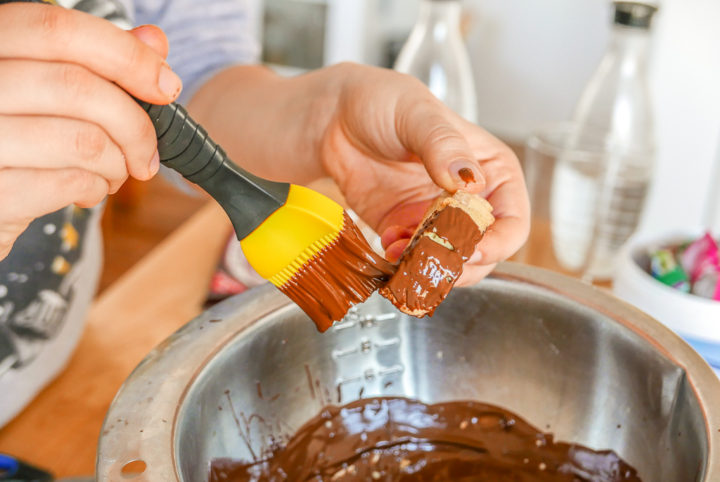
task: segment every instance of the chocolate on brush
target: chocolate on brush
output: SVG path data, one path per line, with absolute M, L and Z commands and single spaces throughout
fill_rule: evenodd
M 637 472 L 612 451 L 595 451 L 579 445 L 554 441 L 551 434 L 541 432 L 516 415 L 499 407 L 474 401 L 458 401 L 427 405 L 418 401 L 402 398 L 369 398 L 355 401 L 343 407 L 327 406 L 292 437 L 284 448 L 276 449 L 264 459 L 248 463 L 220 459 L 212 461 L 209 482 L 282 481 L 428 481 L 474 481 L 483 480 L 497 482 L 563 481 L 572 482 L 640 482 Z
M 458 192 L 453 195 L 446 194 L 438 198 L 425 216 L 423 221 L 405 250 L 395 273 L 386 285 L 380 289 L 380 293 L 391 301 L 401 311 L 416 317 L 431 315 L 448 294 L 462 272 L 464 263 L 469 259 L 488 226 L 494 221 L 489 203 L 478 196 L 463 192 Z
M 388 280 L 396 268 L 373 251 L 358 228 L 346 212 L 344 214 L 344 225 L 336 240 L 323 248 L 320 252 L 288 281 L 280 287 L 281 291 L 293 300 L 315 323 L 319 331 L 324 332 L 336 321 L 341 319 L 352 305 L 365 301 L 372 293 Z

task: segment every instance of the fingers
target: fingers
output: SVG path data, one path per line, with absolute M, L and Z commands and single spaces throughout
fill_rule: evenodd
M 392 263 L 397 263 L 400 259 L 405 249 L 409 243 L 411 238 L 401 238 L 391 243 L 385 247 L 385 256 L 386 260 Z
M 482 161 L 482 167 L 488 177 L 487 189 L 479 194 L 484 197 L 491 203 L 496 221 L 486 231 L 475 252 L 465 265 L 467 272 L 460 280 L 462 284 L 470 284 L 478 281 L 489 273 L 495 264 L 510 257 L 524 244 L 529 233 L 530 209 L 527 192 L 519 163 L 513 152 L 496 141 L 493 157 Z M 429 201 L 421 201 L 400 206 L 389 213 L 381 223 L 381 227 L 386 226 L 382 232 L 381 240 L 387 259 L 393 262 L 398 260 L 428 206 Z
M 154 50 L 159 55 L 163 58 L 167 58 L 169 47 L 167 38 L 161 29 L 154 25 L 143 25 L 128 31 L 134 36 Z
M 60 167 L 83 169 L 100 176 L 108 181 L 110 193 L 114 193 L 127 178 L 127 171 L 124 157 L 120 149 L 112 140 L 103 129 L 94 124 L 60 117 L 10 116 L 0 115 L 0 143 L 3 147 L 0 151 L 0 168 L 20 168 L 53 169 Z
M 425 100 L 418 100 L 418 94 L 398 101 L 396 113 L 396 129 L 399 139 L 406 148 L 422 160 L 431 178 L 437 185 L 450 192 L 462 189 L 477 193 L 485 188 L 485 177 L 479 164 L 475 159 L 471 148 L 466 139 L 450 121 L 450 111 L 436 99 L 430 98 L 428 93 Z
M 482 253 L 482 264 L 495 263 L 507 259 L 519 250 L 525 242 L 529 231 L 526 223 L 523 219 L 516 217 L 498 218 L 495 223 L 488 229 L 478 247 L 479 252 Z
M 405 248 L 409 242 L 415 230 L 406 227 L 394 225 L 387 228 L 383 233 L 381 237 L 381 243 L 385 251 L 385 258 L 392 263 L 398 262 Z
M 496 264 L 484 265 L 476 265 L 468 263 L 464 265 L 462 274 L 454 286 L 470 286 L 480 281 L 488 275 L 495 268 Z
M 25 169 L 8 168 L 0 170 L 0 205 L 3 209 L 2 213 L 13 213 L 4 215 L 4 221 L 17 223 L 33 219 L 72 204 L 76 204 L 81 207 L 91 207 L 99 203 L 107 196 L 109 187 L 107 182 L 100 176 L 81 169 Z
M 133 95 L 143 100 L 158 104 L 166 104 L 177 98 L 182 86 L 180 80 L 165 63 L 164 57 L 152 47 L 159 47 L 158 32 L 150 32 L 145 28 L 133 35 L 102 19 L 81 12 L 48 5 L 15 3 L 0 6 L 0 58 L 28 59 L 74 63 L 85 67 L 99 76 L 114 82 Z M 138 37 L 148 40 L 149 46 Z
M 417 226 L 421 221 L 431 202 L 430 200 L 423 200 L 399 205 L 388 213 L 380 222 L 381 243 L 385 251 L 385 258 L 389 261 L 395 263 L 399 260 L 405 248 L 409 242 Z
M 530 228 L 530 206 L 528 196 L 519 162 L 513 153 L 508 148 L 497 158 L 487 161 L 483 166 L 493 182 L 490 186 L 488 192 L 482 193 L 493 207 L 493 214 L 496 219 L 495 223 L 489 227 L 478 246 L 477 251 L 482 258 L 482 264 L 491 264 L 507 259 L 520 249 L 527 239 Z
M 408 228 L 413 232 L 416 226 L 420 223 L 432 202 L 431 198 L 424 200 L 400 204 L 396 206 L 386 214 L 383 217 L 379 222 L 377 230 L 384 235 L 386 230 L 396 230 L 400 228 Z
M 381 238 L 381 242 L 382 246 L 386 249 L 390 245 L 395 242 L 401 239 L 407 239 L 411 238 L 414 232 L 411 228 L 402 226 L 394 225 L 389 227 L 382 233 Z
M 1 168 L 0 173 L 0 261 L 6 257 L 16 239 L 33 219 L 52 212 L 74 203 L 81 207 L 91 207 L 99 203 L 108 195 L 109 184 L 100 176 L 81 169 L 31 169 Z
M 142 180 L 151 178 L 157 170 L 155 159 L 156 145 L 156 134 L 149 117 L 137 103 L 120 88 L 81 66 L 72 64 L 18 60 L 0 60 L 0 114 L 12 115 L 16 114 L 25 115 L 63 117 L 86 121 L 102 128 L 113 142 L 120 148 L 125 159 L 127 170 L 132 176 Z M 101 136 L 90 133 L 89 137 L 96 141 Z

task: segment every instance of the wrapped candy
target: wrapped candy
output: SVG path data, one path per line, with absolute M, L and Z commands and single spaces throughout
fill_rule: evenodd
M 684 292 L 711 299 L 720 301 L 720 248 L 709 232 L 698 239 L 678 245 L 672 245 L 648 250 L 649 261 L 649 271 L 652 276 L 662 283 Z
M 720 271 L 716 270 L 706 272 L 693 284 L 691 292 L 696 295 L 720 301 Z
M 650 272 L 653 277 L 662 283 L 684 292 L 690 292 L 690 285 L 687 274 L 677 262 L 672 251 L 668 249 L 657 249 L 650 252 Z
M 691 243 L 680 252 L 679 256 L 680 262 L 683 268 L 690 276 L 691 281 L 694 282 L 705 272 L 710 268 L 718 268 L 718 248 L 716 242 L 708 232 L 703 237 Z
M 682 267 L 689 276 L 690 281 L 692 285 L 691 292 L 696 295 L 717 300 L 720 300 L 720 251 L 716 242 L 708 232 L 703 237 L 691 243 L 679 252 L 679 260 Z

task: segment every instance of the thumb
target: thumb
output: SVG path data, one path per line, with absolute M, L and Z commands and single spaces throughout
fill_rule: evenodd
M 143 25 L 130 30 L 130 33 L 157 52 L 160 55 L 164 58 L 167 58 L 169 47 L 167 38 L 162 30 L 158 27 L 154 25 Z
M 484 189 L 486 183 L 484 174 L 467 141 L 450 120 L 448 109 L 435 98 L 424 102 L 409 102 L 404 106 L 400 102 L 396 114 L 398 121 L 397 134 L 404 147 L 420 158 L 434 183 L 451 193 L 459 189 L 477 193 Z

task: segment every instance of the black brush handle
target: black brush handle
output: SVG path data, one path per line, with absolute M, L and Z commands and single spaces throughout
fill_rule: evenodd
M 267 217 L 286 203 L 290 184 L 269 181 L 258 177 L 244 170 L 231 161 L 221 147 L 216 144 L 202 127 L 190 117 L 183 107 L 175 103 L 167 105 L 154 105 L 135 99 L 148 114 L 156 130 L 160 160 L 162 164 L 177 171 L 190 181 L 200 186 L 218 202 L 229 216 L 239 240 L 243 239 L 262 223 Z M 43 0 L 0 0 L 0 4 L 17 2 L 36 3 L 51 3 Z
M 181 174 L 188 180 L 200 186 L 220 204 L 229 216 L 239 239 L 243 239 L 262 223 L 267 217 L 286 203 L 290 185 L 266 180 L 249 173 L 232 162 L 221 147 L 214 142 L 200 125 L 192 119 L 181 105 L 174 103 L 167 105 L 156 105 L 138 101 L 149 116 L 156 130 L 160 160 L 162 164 L 175 170 Z

